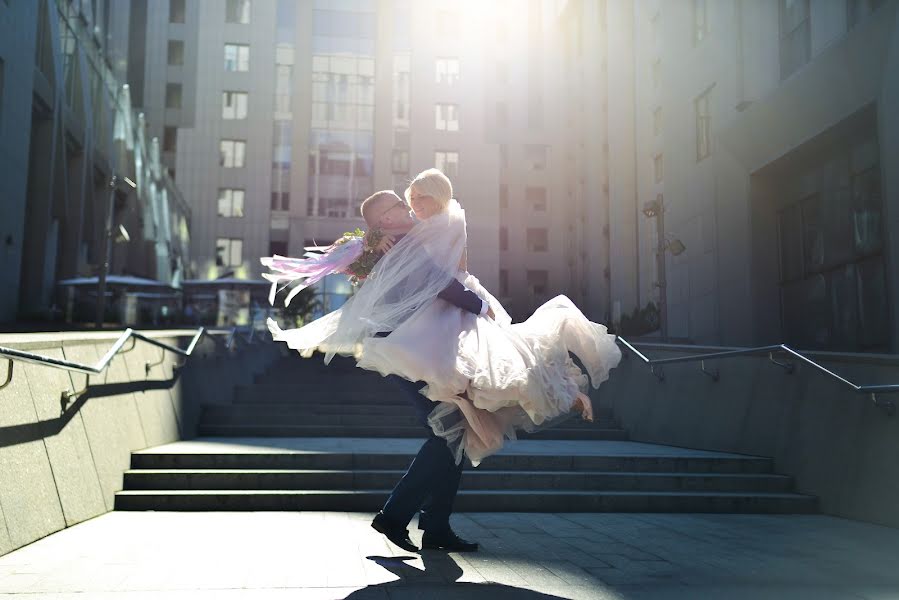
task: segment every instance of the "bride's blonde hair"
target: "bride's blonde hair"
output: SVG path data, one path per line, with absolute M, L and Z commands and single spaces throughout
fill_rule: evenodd
M 439 170 L 435 168 L 430 168 L 420 173 L 414 178 L 405 191 L 405 196 L 407 203 L 411 203 L 411 191 L 413 188 L 422 195 L 426 195 L 431 197 L 440 204 L 441 210 L 445 210 L 453 195 L 452 185 L 448 177 Z

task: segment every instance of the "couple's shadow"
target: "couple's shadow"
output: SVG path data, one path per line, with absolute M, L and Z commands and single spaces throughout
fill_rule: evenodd
M 489 599 L 496 600 L 508 598 L 526 600 L 545 600 L 558 599 L 562 597 L 497 583 L 458 582 L 464 571 L 449 554 L 436 551 L 423 551 L 420 555 L 425 569 L 419 569 L 405 562 L 415 560 L 416 556 L 371 556 L 365 557 L 397 576 L 398 580 L 366 587 L 346 596 L 344 600 L 368 600 L 390 598 L 457 598 L 467 600 Z

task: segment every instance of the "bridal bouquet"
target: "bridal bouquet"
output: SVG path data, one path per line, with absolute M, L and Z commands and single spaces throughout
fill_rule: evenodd
M 319 247 L 306 247 L 304 256 L 300 258 L 287 257 L 278 255 L 261 258 L 261 263 L 273 272 L 262 274 L 263 278 L 273 282 L 268 299 L 273 306 L 276 293 L 287 288 L 294 283 L 298 283 L 285 298 L 285 307 L 302 290 L 316 283 L 331 273 L 342 273 L 349 276 L 351 284 L 358 286 L 368 277 L 381 256 L 378 247 L 385 235 L 379 229 L 375 228 L 366 233 L 358 228 L 352 232 L 347 232 L 322 252 Z

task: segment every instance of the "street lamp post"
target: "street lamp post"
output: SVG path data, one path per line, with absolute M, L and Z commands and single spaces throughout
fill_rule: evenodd
M 657 246 L 655 251 L 658 277 L 656 285 L 659 289 L 659 306 L 660 332 L 663 340 L 668 340 L 668 317 L 667 294 L 666 251 L 670 251 L 675 257 L 685 251 L 686 247 L 679 239 L 668 240 L 665 230 L 665 223 L 664 218 L 665 212 L 664 197 L 659 193 L 656 200 L 645 203 L 642 213 L 648 218 L 655 218 L 657 227 Z
M 121 92 L 128 89 L 128 84 L 124 84 L 117 89 L 113 103 L 113 125 L 111 129 L 112 144 L 110 146 L 113 155 L 110 162 L 112 171 L 109 182 L 109 189 L 104 231 L 104 248 L 103 261 L 98 278 L 98 291 L 96 321 L 95 326 L 98 330 L 103 327 L 105 312 L 105 298 L 107 279 L 109 272 L 112 255 L 112 235 L 114 216 L 115 194 L 118 183 L 118 178 L 116 172 L 118 166 L 118 152 L 115 146 L 115 124 Z M 132 189 L 136 188 L 136 184 L 127 177 L 123 179 Z

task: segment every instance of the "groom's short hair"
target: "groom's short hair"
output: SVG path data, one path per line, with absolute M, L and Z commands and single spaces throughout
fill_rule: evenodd
M 361 203 L 360 210 L 363 218 L 369 227 L 375 227 L 379 218 L 383 213 L 383 208 L 387 201 L 393 202 L 402 200 L 393 190 L 383 190 L 374 193 Z

